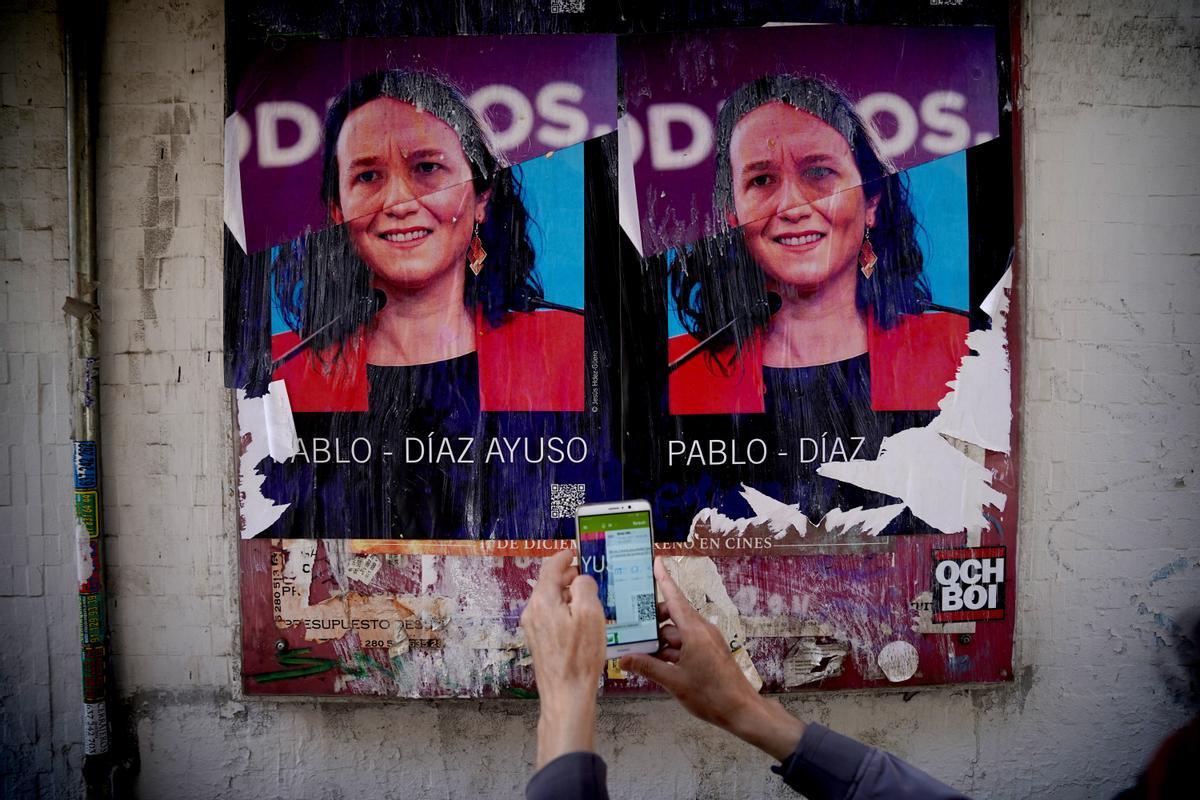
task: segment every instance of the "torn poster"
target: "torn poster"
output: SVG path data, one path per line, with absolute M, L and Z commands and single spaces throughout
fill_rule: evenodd
M 1007 319 L 1015 280 L 1012 61 L 1006 4 L 940 8 L 913 1 L 883 10 L 738 3 L 717 12 L 671 2 L 649 9 L 553 11 L 523 0 L 479 26 L 467 16 L 385 14 L 354 0 L 322 13 L 262 0 L 230 12 L 226 185 L 226 379 L 236 392 L 243 682 L 246 693 L 406 696 L 531 696 L 537 689 L 518 621 L 542 558 L 574 543 L 573 511 L 580 503 L 646 496 L 653 504 L 656 545 L 691 602 L 720 628 L 748 680 L 768 692 L 1010 680 L 1015 576 L 976 570 L 971 554 L 1002 552 L 1015 564 L 1018 457 L 1012 432 L 1020 337 Z M 644 680 L 610 667 L 605 694 L 654 692 Z
M 247 248 L 228 275 L 246 302 L 233 309 L 235 386 L 254 400 L 269 381 L 265 407 L 270 459 L 242 464 L 243 507 L 271 509 L 247 518 L 241 536 L 401 539 L 557 538 L 572 535 L 572 510 L 585 499 L 620 495 L 611 435 L 614 411 L 603 365 L 613 360 L 585 257 L 586 185 L 608 185 L 608 173 L 586 165 L 585 148 L 616 126 L 614 36 L 479 37 L 465 50 L 458 39 L 432 38 L 295 42 L 253 58 L 238 82 L 226 140 L 241 169 L 231 169 L 227 214 Z M 257 441 L 264 433 L 247 422 L 242 426 Z

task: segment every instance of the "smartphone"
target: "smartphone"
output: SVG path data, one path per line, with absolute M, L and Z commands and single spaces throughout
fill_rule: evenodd
M 581 505 L 576 512 L 576 521 L 580 572 L 595 578 L 607 622 L 607 657 L 612 658 L 631 653 L 652 653 L 659 649 L 655 583 L 653 572 L 653 539 L 650 503 L 644 500 L 628 500 L 619 502 Z

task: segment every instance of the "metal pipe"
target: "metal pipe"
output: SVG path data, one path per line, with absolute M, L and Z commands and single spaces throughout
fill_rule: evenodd
M 74 295 L 67 298 L 63 310 L 74 319 L 70 373 L 71 377 L 75 528 L 79 559 L 80 638 L 83 700 L 83 775 L 88 798 L 111 797 L 112 758 L 110 753 L 108 635 L 100 497 L 99 322 L 95 206 L 97 89 L 105 13 L 105 3 L 62 0 L 58 9 L 63 38 L 66 113 L 69 255 L 75 278 Z

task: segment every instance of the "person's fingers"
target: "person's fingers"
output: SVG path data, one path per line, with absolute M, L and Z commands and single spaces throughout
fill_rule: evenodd
M 561 551 L 550 557 L 543 560 L 539 577 L 534 589 L 534 593 L 541 592 L 557 598 L 561 594 L 560 590 L 570 582 L 565 579 L 566 573 L 571 569 L 572 549 Z
M 662 592 L 669 616 L 674 623 L 681 628 L 687 627 L 700 618 L 698 614 L 678 588 L 667 571 L 665 563 L 661 557 L 656 557 L 654 561 L 654 572 L 658 586 Z
M 580 574 L 578 569 L 572 564 L 561 574 L 560 579 L 562 583 L 561 594 L 563 603 L 568 604 L 571 602 L 570 585 L 576 578 Z
M 561 576 L 571 565 L 571 561 L 574 555 L 573 551 L 569 549 L 564 549 L 542 560 L 541 571 L 539 580 L 546 579 L 552 579 L 553 576 Z
M 659 630 L 659 636 L 668 646 L 676 648 L 681 648 L 683 644 L 683 639 L 677 627 L 673 624 L 665 624 Z
M 681 649 L 668 645 L 664 646 L 654 655 L 661 660 L 674 664 L 678 664 L 682 656 Z
M 570 592 L 570 583 L 580 574 L 576 567 L 572 566 L 563 574 L 562 578 L 565 582 L 561 590 L 561 596 L 563 604 L 569 604 L 571 599 Z
M 669 691 L 674 684 L 674 676 L 673 672 L 679 669 L 676 665 L 668 663 L 649 655 L 643 654 L 632 654 L 621 657 L 620 666 L 624 671 L 632 672 L 655 682 L 662 686 Z
M 569 588 L 570 599 L 569 603 L 573 615 L 585 611 L 593 611 L 602 612 L 600 605 L 596 581 L 590 575 L 578 575 L 571 582 Z

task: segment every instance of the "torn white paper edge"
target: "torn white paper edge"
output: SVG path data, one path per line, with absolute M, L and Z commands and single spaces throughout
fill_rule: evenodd
M 714 508 L 703 508 L 693 518 L 690 529 L 694 533 L 697 523 L 707 523 L 713 535 L 744 535 L 750 527 L 766 526 L 770 534 L 778 538 L 784 536 L 790 528 L 796 529 L 801 537 L 805 535 L 809 521 L 796 505 L 785 504 L 743 483 L 739 492 L 752 509 L 754 516 L 734 519 L 727 516 Z
M 1006 497 L 990 486 L 992 473 L 957 450 L 931 428 L 910 428 L 883 439 L 879 458 L 870 461 L 832 462 L 818 467 L 818 474 L 901 499 L 917 517 L 942 532 L 953 533 L 990 526 L 982 512 L 989 504 L 1003 510 Z
M 869 509 L 859 507 L 846 511 L 839 508 L 829 511 L 822 520 L 821 524 L 828 533 L 835 534 L 849 533 L 857 528 L 862 535 L 877 536 L 905 509 L 905 504 L 900 503 Z
M 695 532 L 698 523 L 708 525 L 710 535 L 742 536 L 752 527 L 766 526 L 769 533 L 779 540 L 791 531 L 803 538 L 812 523 L 796 504 L 786 504 L 742 483 L 740 493 L 754 512 L 754 517 L 732 519 L 714 508 L 701 509 L 694 517 L 690 527 L 690 534 Z M 856 530 L 863 535 L 876 536 L 906 507 L 902 503 L 871 509 L 856 508 L 846 511 L 839 508 L 829 511 L 815 527 L 823 527 L 827 535 L 836 536 Z
M 243 134 L 241 128 L 246 126 L 245 121 L 235 113 L 226 118 L 224 134 L 224 185 L 223 218 L 225 224 L 244 252 L 246 251 L 246 240 L 240 174 L 240 139 Z M 248 129 L 244 135 L 249 138 Z
M 619 119 L 617 127 L 618 153 L 618 205 L 619 223 L 640 256 L 644 256 L 633 163 L 633 151 L 632 138 L 635 134 L 631 132 L 629 118 L 627 114 Z
M 1008 294 L 1012 281 L 1012 272 L 1010 267 L 980 306 L 992 321 L 991 329 L 972 331 L 967 338 L 967 346 L 979 354 L 962 358 L 954 380 L 948 384 L 952 390 L 939 403 L 940 412 L 931 424 L 938 432 L 982 447 L 988 450 L 1007 453 L 1011 450 L 1010 435 L 1012 419 L 1011 396 L 1011 370 L 1007 341 L 1005 334 L 1010 300 Z
M 284 462 L 294 457 L 299 451 L 298 438 L 285 381 L 280 380 L 270 382 L 267 393 L 263 398 L 265 419 L 269 454 L 277 462 Z
M 991 329 L 969 333 L 968 344 L 981 354 L 964 356 L 951 391 L 941 402 L 939 408 L 955 410 L 943 421 L 944 410 L 926 427 L 909 429 L 883 439 L 878 459 L 866 461 L 828 462 L 818 467 L 817 474 L 901 499 L 923 521 L 946 534 L 966 530 L 970 536 L 990 526 L 982 512 L 989 504 L 1003 511 L 1006 497 L 991 486 L 992 472 L 957 450 L 942 434 L 987 447 L 1003 447 L 1002 452 L 1009 452 L 1008 430 L 1011 426 L 1011 394 L 1006 336 L 1008 299 L 1006 292 L 1012 281 L 1011 266 L 981 306 L 992 319 Z M 981 414 L 997 417 L 999 421 L 979 421 Z
M 258 470 L 258 464 L 270 455 L 269 451 L 265 405 L 263 398 L 247 398 L 244 390 L 238 389 L 237 394 L 237 413 L 241 453 L 239 460 L 238 479 L 238 497 L 241 538 L 250 538 L 267 529 L 289 508 L 290 504 L 277 504 L 263 495 L 262 490 L 265 478 Z

